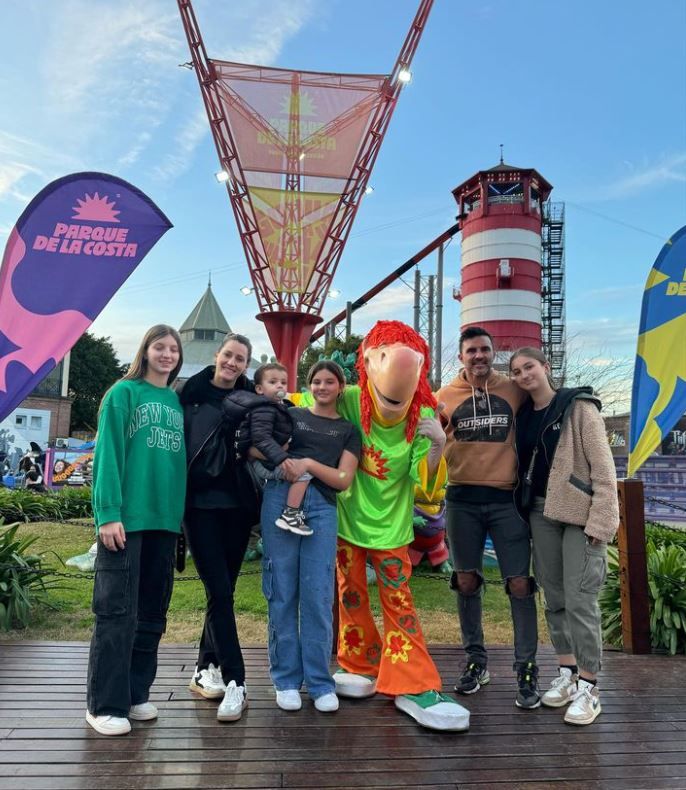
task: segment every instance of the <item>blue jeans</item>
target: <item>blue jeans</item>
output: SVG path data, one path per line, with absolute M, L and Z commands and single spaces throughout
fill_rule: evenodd
M 275 521 L 283 513 L 290 484 L 282 481 L 269 481 L 265 488 L 261 516 L 263 547 L 263 592 L 268 603 L 269 623 L 269 654 L 271 679 L 277 690 L 300 689 L 304 681 L 312 699 L 334 691 L 335 686 L 329 667 L 332 647 L 334 584 L 337 526 L 336 506 L 329 503 L 313 485 L 309 485 L 302 505 L 314 533 L 304 538 L 275 526 Z

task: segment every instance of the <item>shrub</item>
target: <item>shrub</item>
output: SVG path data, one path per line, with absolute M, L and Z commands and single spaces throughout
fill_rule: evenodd
M 657 544 L 650 540 L 646 543 L 649 595 L 651 642 L 654 649 L 669 651 L 672 655 L 686 652 L 686 548 L 676 543 Z M 611 644 L 621 646 L 622 632 L 618 550 L 612 546 L 608 548 L 608 574 L 606 583 L 599 597 L 602 615 L 604 639 Z
M 17 534 L 20 524 L 13 524 L 0 531 L 0 630 L 8 630 L 12 628 L 23 628 L 28 625 L 32 608 L 37 604 L 50 605 L 48 601 L 48 590 L 57 586 L 56 582 L 47 581 L 42 573 L 42 556 L 27 552 L 37 538 L 29 536 L 19 538 Z M 0 519 L 0 528 L 5 522 Z
M 648 522 L 645 527 L 646 540 L 650 541 L 656 545 L 669 545 L 676 544 L 686 547 L 686 530 L 682 530 L 666 527 L 658 523 Z
M 80 488 L 65 488 L 57 492 L 35 493 L 22 489 L 12 489 L 0 488 L 0 518 L 4 518 L 5 522 L 28 521 L 45 521 L 87 517 L 92 515 L 91 496 L 91 489 L 87 487 Z

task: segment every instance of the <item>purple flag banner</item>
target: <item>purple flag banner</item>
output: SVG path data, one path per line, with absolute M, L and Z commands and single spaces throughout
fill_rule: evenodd
M 49 184 L 31 201 L 10 233 L 0 271 L 0 422 L 20 403 L 56 365 L 90 325 L 148 252 L 172 224 L 153 202 L 136 187 L 107 173 L 72 173 Z

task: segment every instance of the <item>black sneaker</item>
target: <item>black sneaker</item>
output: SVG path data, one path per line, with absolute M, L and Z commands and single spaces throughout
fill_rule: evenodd
M 528 662 L 518 670 L 518 690 L 515 701 L 517 707 L 528 709 L 534 709 L 540 706 L 541 702 L 541 698 L 538 689 L 538 667 L 532 662 Z
M 483 686 L 490 682 L 490 676 L 486 667 L 474 662 L 469 662 L 466 666 L 461 677 L 454 688 L 457 693 L 467 695 L 475 693 Z

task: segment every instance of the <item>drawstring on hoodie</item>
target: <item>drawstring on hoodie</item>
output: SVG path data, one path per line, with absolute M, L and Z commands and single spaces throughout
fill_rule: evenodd
M 485 386 L 485 393 L 488 407 L 489 417 L 489 435 L 492 435 L 492 411 L 490 397 L 488 390 L 488 384 L 486 381 Z M 475 388 L 470 385 L 472 390 L 473 418 L 474 430 L 477 431 L 477 414 L 475 392 Z

